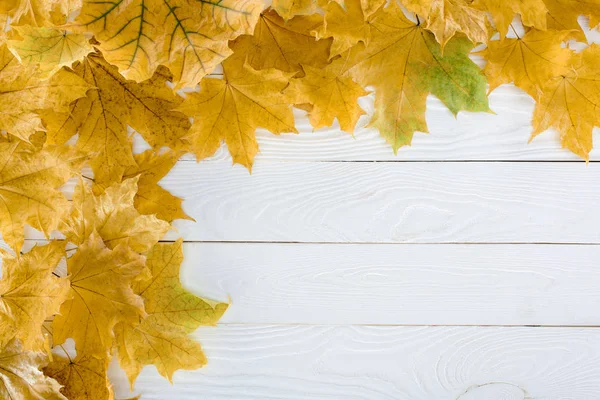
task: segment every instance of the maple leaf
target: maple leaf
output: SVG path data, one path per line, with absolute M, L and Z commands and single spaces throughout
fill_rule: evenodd
M 513 0 L 509 1 L 501 0 L 475 0 L 472 7 L 489 12 L 501 37 L 504 38 L 512 21 L 517 13 L 519 14 L 522 22 L 525 26 L 534 27 L 540 30 L 547 30 L 547 18 L 548 10 L 543 0 Z
M 177 153 L 170 151 L 158 154 L 152 150 L 147 150 L 142 153 L 134 155 L 136 166 L 130 167 L 123 173 L 122 180 L 139 177 L 138 184 L 138 189 L 134 199 L 134 206 L 141 214 L 150 215 L 156 215 L 157 218 L 170 222 L 176 219 L 185 219 L 194 220 L 182 210 L 182 199 L 173 195 L 158 184 L 161 179 L 175 166 L 179 157 Z M 94 191 L 102 193 L 111 182 L 106 183 L 96 178 L 94 185 Z
M 140 83 L 124 79 L 115 67 L 107 63 L 98 52 L 87 56 L 84 62 L 74 64 L 73 71 L 98 89 L 88 92 L 87 96 L 72 103 L 69 113 L 44 113 L 43 118 L 48 130 L 48 143 L 64 143 L 77 133 L 80 135 L 75 147 L 87 153 L 96 155 L 92 160 L 93 173 L 106 179 L 121 176 L 124 170 L 135 165 L 133 157 L 131 139 L 127 131 L 127 124 L 139 132 L 150 145 L 159 148 L 163 146 L 174 148 L 182 147 L 190 125 L 188 118 L 180 112 L 170 111 L 184 100 L 175 94 L 165 83 L 172 78 L 167 69 L 163 67 L 159 68 L 151 79 Z
M 297 15 L 308 15 L 313 14 L 316 12 L 319 5 L 319 2 L 315 0 L 273 0 L 272 7 L 284 20 L 288 20 Z
M 55 111 L 66 111 L 73 100 L 84 96 L 88 90 L 93 87 L 71 72 L 61 69 L 48 80 L 42 80 L 36 68 L 26 68 L 13 56 L 6 45 L 1 45 L 0 50 L 0 128 L 17 137 L 26 141 L 29 136 L 44 129 L 37 111 L 41 109 L 51 109 Z
M 315 129 L 333 124 L 334 117 L 338 119 L 341 129 L 352 134 L 359 117 L 365 113 L 357 103 L 358 98 L 369 93 L 350 78 L 341 74 L 343 66 L 338 63 L 334 63 L 323 69 L 314 68 L 309 66 L 304 66 L 305 77 L 290 80 L 290 85 L 285 92 L 292 100 L 296 104 L 310 103 L 312 106 L 309 113 L 310 122 Z
M 550 128 L 554 128 L 559 131 L 562 145 L 579 156 L 587 160 L 589 159 L 589 153 L 592 148 L 592 131 L 594 126 L 600 125 L 600 119 L 598 115 L 598 107 L 600 107 L 600 82 L 597 65 L 600 58 L 600 49 L 598 45 L 593 44 L 580 53 L 572 55 L 568 70 L 562 75 L 550 79 L 542 89 L 542 94 L 537 103 L 533 117 L 533 125 L 534 129 L 531 139 Z
M 0 231 L 4 240 L 16 251 L 20 250 L 24 241 L 24 232 L 23 228 L 26 223 L 42 231 L 48 236 L 50 232 L 58 227 L 59 222 L 69 208 L 68 201 L 58 189 L 82 166 L 86 158 L 79 153 L 66 146 L 60 147 L 53 146 L 40 150 L 31 145 L 17 141 L 0 143 L 0 220 Z
M 119 245 L 125 245 L 137 252 L 143 253 L 149 250 L 170 228 L 169 224 L 151 215 L 142 215 L 134 208 L 134 197 L 137 191 L 138 176 L 133 178 L 124 180 L 121 184 L 115 184 L 109 187 L 99 196 L 94 195 L 91 187 L 81 180 L 75 190 L 73 197 L 71 214 L 63 223 L 61 230 L 69 241 L 78 245 L 84 243 L 96 230 L 107 246 L 112 249 Z
M 489 111 L 485 90 L 485 80 L 479 69 L 468 57 L 473 44 L 465 38 L 455 38 L 448 43 L 442 55 L 440 46 L 430 32 L 425 31 L 421 25 L 413 23 L 406 18 L 398 5 L 392 3 L 386 8 L 382 8 L 369 19 L 372 26 L 372 37 L 368 47 L 363 43 L 359 43 L 342 56 L 342 61 L 356 82 L 363 86 L 373 86 L 376 90 L 375 112 L 369 125 L 378 128 L 381 134 L 392 146 L 395 152 L 399 147 L 410 144 L 414 131 L 428 132 L 425 117 L 425 104 L 428 93 L 434 93 L 455 115 L 459 110 L 478 111 Z
M 300 64 L 313 66 L 319 68 L 325 67 L 329 61 L 329 51 L 331 44 L 331 39 L 323 40 L 317 40 L 313 37 L 311 32 L 318 29 L 323 22 L 323 18 L 317 15 L 297 16 L 288 21 L 284 21 L 275 11 L 269 10 L 261 15 L 252 36 L 248 35 L 242 35 L 233 42 L 231 46 L 234 52 L 233 59 L 237 59 L 238 64 L 243 64 L 245 60 L 256 70 L 275 68 L 285 72 L 296 72 L 301 71 Z M 229 64 L 233 61 L 228 58 Z
M 580 32 L 578 38 L 585 42 L 585 36 L 578 22 L 578 17 L 581 15 L 590 16 L 590 28 L 594 28 L 598 23 L 598 16 L 600 16 L 600 2 L 596 1 L 562 0 L 543 0 L 549 12 L 548 14 L 547 27 L 557 30 L 576 30 Z
M 69 290 L 69 281 L 65 278 L 59 278 L 51 274 L 64 254 L 64 242 L 54 241 L 45 246 L 36 246 L 27 253 L 14 257 L 7 254 L 2 254 L 2 278 L 0 282 L 0 347 L 4 347 L 8 341 L 15 337 L 22 343 L 25 349 L 37 351 L 44 349 L 42 326 L 45 319 L 57 313 Z
M 45 376 L 39 369 L 47 364 L 47 355 L 42 352 L 25 351 L 17 340 L 14 339 L 4 347 L 0 353 L 0 398 L 5 399 L 44 400 L 68 400 L 59 392 L 60 386 L 54 379 Z
M 25 26 L 13 27 L 18 34 L 20 38 L 11 40 L 8 43 L 11 50 L 17 54 L 21 61 L 25 66 L 34 65 L 40 65 L 40 73 L 44 76 L 50 76 L 64 66 L 70 67 L 75 61 L 81 61 L 85 56 L 93 51 L 93 48 L 86 37 L 83 34 L 71 33 L 54 28 Z
M 403 3 L 407 9 L 425 18 L 425 24 L 427 29 L 434 33 L 437 40 L 443 48 L 454 35 L 458 32 L 462 32 L 474 43 L 487 42 L 489 36 L 487 16 L 485 12 L 471 7 L 472 0 L 404 0 Z
M 490 41 L 487 48 L 480 53 L 488 61 L 483 71 L 487 76 L 491 91 L 502 84 L 513 82 L 533 97 L 538 99 L 542 87 L 549 79 L 568 72 L 568 63 L 572 54 L 571 50 L 561 47 L 561 43 L 573 35 L 573 31 L 556 31 L 552 30 L 542 31 L 531 29 L 521 38 L 511 39 L 506 38 L 499 41 Z
M 10 17 L 11 21 L 11 25 L 16 26 L 16 25 L 27 24 L 35 26 L 41 26 L 50 24 L 52 20 L 51 12 L 54 10 L 61 10 L 60 0 L 2 0 L 0 3 L 0 14 L 4 14 Z
M 68 356 L 64 357 L 54 354 L 53 359 L 43 371 L 46 375 L 54 379 L 63 386 L 60 392 L 70 400 L 114 400 L 114 395 L 107 377 L 107 371 L 109 360 L 106 358 L 98 358 L 85 355 L 76 357 L 72 359 Z
M 387 3 L 387 0 L 361 0 L 361 7 L 362 7 L 365 18 L 368 18 L 376 12 Z M 342 5 L 339 1 L 338 4 Z
M 117 343 L 119 362 L 126 372 L 132 385 L 144 365 L 154 364 L 160 374 L 171 380 L 173 373 L 179 369 L 196 369 L 206 364 L 206 359 L 199 344 L 187 336 L 201 325 L 215 325 L 228 307 L 226 303 L 217 303 L 200 298 L 188 292 L 181 286 L 179 276 L 180 265 L 183 260 L 182 239 L 172 244 L 157 243 L 148 255 L 147 261 L 152 277 L 135 283 L 135 292 L 143 297 L 148 316 L 136 327 L 121 323 L 117 330 Z
M 67 262 L 67 269 L 71 283 L 70 298 L 63 303 L 58 314 L 53 321 L 53 342 L 57 345 L 63 344 L 68 337 L 74 338 L 77 354 L 106 358 L 113 343 L 114 336 L 113 329 L 118 322 L 127 322 L 134 325 L 145 315 L 142 298 L 133 293 L 131 286 L 134 281 L 141 278 L 146 271 L 144 258 L 125 245 L 118 245 L 112 250 L 107 248 L 98 234 L 93 233 L 87 240 Z
M 347 0 L 344 7 L 335 2 L 329 3 L 325 10 L 325 15 L 323 25 L 314 32 L 318 39 L 325 38 L 333 38 L 330 57 L 331 58 L 342 53 L 361 41 L 368 45 L 371 35 L 371 24 L 366 20 L 360 0 Z
M 177 109 L 195 118 L 191 130 L 192 149 L 198 160 L 211 156 L 219 148 L 222 139 L 226 143 L 235 163 L 239 163 L 251 169 L 258 146 L 254 132 L 259 126 L 276 134 L 287 132 L 297 133 L 291 107 L 285 95 L 281 93 L 294 73 L 287 73 L 274 69 L 256 70 L 246 63 L 240 64 L 234 59 L 228 59 L 223 63 L 224 79 L 209 78 L 202 80 L 199 93 L 189 93 L 185 102 Z
M 185 0 L 155 0 L 107 1 L 85 0 L 80 13 L 74 24 L 74 28 L 93 33 L 100 43 L 98 46 L 105 56 L 108 62 L 116 66 L 127 78 L 140 81 L 150 78 L 159 64 L 164 64 L 174 73 L 177 87 L 194 86 L 217 65 L 231 53 L 226 42 L 241 34 L 251 32 L 264 5 L 261 0 L 201 0 L 193 2 Z

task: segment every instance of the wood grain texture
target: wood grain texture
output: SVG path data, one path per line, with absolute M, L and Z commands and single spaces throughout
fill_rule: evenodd
M 180 371 L 175 373 L 173 386 L 157 374 L 153 367 L 145 368 L 135 386 L 144 400 L 162 400 L 166 399 L 255 400 L 289 399 L 300 400 L 507 400 L 592 400 L 600 398 L 600 329 L 564 328 L 411 327 L 297 326 L 223 325 L 216 328 L 202 328 L 194 334 L 203 344 L 210 361 L 206 367 L 197 371 Z M 118 398 L 126 398 L 128 385 L 123 375 L 113 368 L 110 375 L 114 380 Z
M 176 221 L 179 232 L 187 241 L 345 242 L 405 243 L 414 242 L 442 243 L 451 242 L 570 242 L 600 243 L 600 210 L 598 206 L 600 174 L 600 164 L 564 163 L 299 163 L 256 164 L 252 176 L 243 168 L 232 167 L 227 163 L 192 163 L 180 162 L 161 183 L 167 189 L 185 199 L 184 210 L 198 222 Z
M 359 103 L 367 113 L 359 121 L 354 137 L 341 131 L 337 122 L 331 127 L 314 131 L 304 111 L 294 108 L 298 134 L 274 135 L 263 129 L 257 131 L 260 151 L 256 158 L 255 164 L 284 161 L 420 161 L 467 160 L 570 161 L 584 162 L 568 150 L 562 149 L 557 132 L 549 131 L 539 136 L 528 144 L 532 130 L 531 121 L 534 105 L 533 99 L 522 91 L 511 85 L 503 85 L 489 95 L 490 106 L 495 114 L 460 112 L 456 119 L 437 97 L 428 96 L 426 118 L 431 134 L 415 133 L 412 146 L 401 148 L 396 156 L 376 129 L 365 127 L 373 111 L 373 95 L 359 99 Z M 214 156 L 204 161 L 232 161 L 227 149 L 224 144 Z M 134 151 L 139 152 L 150 147 L 136 134 Z M 593 161 L 599 159 L 598 150 L 593 150 L 589 157 Z M 188 153 L 181 160 L 194 160 L 194 156 Z
M 597 325 L 599 321 L 597 307 L 600 302 L 600 246 L 528 245 L 406 245 L 256 244 L 188 243 L 184 245 L 185 258 L 181 272 L 182 281 L 191 292 L 211 298 L 232 303 L 221 322 L 228 323 L 337 324 L 468 325 Z
M 516 325 L 585 326 L 598 325 L 598 314 L 596 305 L 600 303 L 600 270 L 597 265 L 600 254 L 600 245 L 405 245 L 228 243 L 184 243 L 184 261 L 181 267 L 181 281 L 188 290 L 196 295 L 232 303 L 220 322 L 239 324 L 411 325 Z M 36 243 L 43 246 L 46 242 L 28 240 L 23 248 L 26 252 Z M 0 242 L 0 248 L 9 249 L 5 242 Z M 61 262 L 58 269 L 65 271 L 65 263 Z

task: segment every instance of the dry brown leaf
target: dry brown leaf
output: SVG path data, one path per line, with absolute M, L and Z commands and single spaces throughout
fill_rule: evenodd
M 117 327 L 117 343 L 119 362 L 126 371 L 132 386 L 143 366 L 151 364 L 155 365 L 159 373 L 171 381 L 173 373 L 180 369 L 196 369 L 206 364 L 206 359 L 200 345 L 187 336 L 201 325 L 215 325 L 227 308 L 228 304 L 209 301 L 198 297 L 186 291 L 181 285 L 179 275 L 180 264 L 183 260 L 182 239 L 172 244 L 156 244 L 148 255 L 147 261 L 152 277 L 135 284 L 135 292 L 143 297 L 146 311 L 148 315 L 139 325 L 133 326 L 123 323 Z
M 71 283 L 70 299 L 64 302 L 53 322 L 53 341 L 55 345 L 62 345 L 67 338 L 74 338 L 77 354 L 102 358 L 108 357 L 114 338 L 113 328 L 120 322 L 126 322 L 135 326 L 145 315 L 142 298 L 133 293 L 132 284 L 146 274 L 145 259 L 125 245 L 118 245 L 112 250 L 107 248 L 98 234 L 94 232 L 78 250 L 68 261 L 68 272 Z

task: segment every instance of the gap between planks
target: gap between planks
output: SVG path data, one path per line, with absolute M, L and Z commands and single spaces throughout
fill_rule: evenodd
M 587 162 L 583 159 L 577 160 L 543 160 L 529 159 L 513 160 L 509 159 L 485 160 L 463 159 L 451 160 L 408 160 L 404 159 L 392 160 L 349 160 L 325 159 L 309 160 L 296 159 L 286 160 L 259 160 L 261 164 L 299 163 L 377 163 L 381 164 L 390 163 L 409 163 L 414 164 L 425 163 L 429 164 L 446 163 L 452 164 L 471 163 L 479 163 L 483 164 L 498 163 L 578 163 L 582 164 Z M 181 158 L 176 162 L 197 163 L 232 163 L 228 160 L 217 160 L 205 159 L 198 161 L 194 159 L 185 158 Z M 600 160 L 590 160 L 586 164 L 592 164 L 600 162 Z
M 185 240 L 184 238 L 183 243 L 205 244 L 273 244 L 296 245 L 383 245 L 387 246 L 392 245 L 414 246 L 431 245 L 470 245 L 474 246 L 485 245 L 529 245 L 552 246 L 599 246 L 600 242 L 363 242 L 346 242 L 316 241 L 312 242 L 306 241 L 263 241 L 209 240 Z M 44 243 L 50 240 L 66 240 L 61 238 L 42 239 L 32 238 L 26 238 L 25 242 L 37 242 Z M 179 238 L 167 239 L 158 240 L 159 243 L 175 243 Z
M 550 324 L 465 324 L 403 324 L 367 323 L 363 324 L 359 323 L 340 323 L 336 324 L 316 323 L 297 323 L 275 322 L 238 322 L 234 323 L 224 322 L 220 322 L 214 327 L 225 326 L 229 327 L 258 326 L 273 326 L 304 327 L 308 326 L 317 327 L 414 327 L 422 327 L 459 328 L 463 327 L 500 328 L 533 328 L 548 329 L 553 328 L 576 329 L 595 329 L 600 328 L 600 325 L 573 325 L 566 324 L 562 325 Z

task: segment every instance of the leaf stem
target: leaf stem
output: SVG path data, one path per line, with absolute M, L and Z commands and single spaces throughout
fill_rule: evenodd
M 520 40 L 520 37 L 515 29 L 512 24 L 512 23 L 510 24 L 509 25 L 516 36 L 518 40 L 519 38 Z

